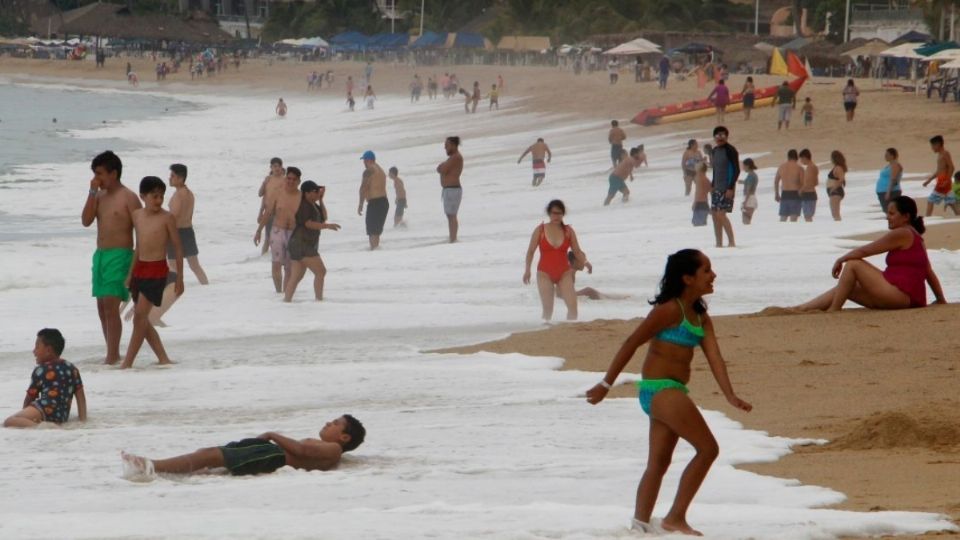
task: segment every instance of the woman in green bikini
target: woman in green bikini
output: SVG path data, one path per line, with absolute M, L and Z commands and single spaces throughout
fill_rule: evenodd
M 651 303 L 654 307 L 636 330 L 628 337 L 615 356 L 603 380 L 587 392 L 587 401 L 593 405 L 602 401 L 620 373 L 640 346 L 649 341 L 650 345 L 642 370 L 642 380 L 638 382 L 640 406 L 650 416 L 649 455 L 646 469 L 638 487 L 632 528 L 656 532 L 649 522 L 663 477 L 669 467 L 676 444 L 681 437 L 694 447 L 696 454 L 683 472 L 673 505 L 661 523 L 662 530 L 694 535 L 701 535 L 686 522 L 687 509 L 719 452 L 718 444 L 693 401 L 688 397 L 686 384 L 690 378 L 694 348 L 701 347 L 713 373 L 728 402 L 739 410 L 750 411 L 753 407 L 734 393 L 719 348 L 713 326 L 702 297 L 713 292 L 714 273 L 709 259 L 698 250 L 686 249 L 669 256 L 660 286 L 660 292 Z

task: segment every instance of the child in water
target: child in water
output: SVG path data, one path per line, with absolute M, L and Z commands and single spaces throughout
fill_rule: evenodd
M 355 101 L 351 91 L 348 91 L 347 96 L 346 102 L 348 105 L 351 112 L 355 110 Z
M 743 193 L 744 197 L 744 201 L 742 205 L 742 218 L 743 224 L 748 225 L 751 223 L 753 215 L 758 205 L 756 194 L 758 183 L 758 177 L 756 173 L 757 166 L 751 158 L 748 158 L 743 161 L 744 168 L 747 172 L 746 176 L 743 181 L 744 187 Z
M 706 174 L 707 168 L 706 162 L 701 161 L 696 164 L 695 191 L 692 209 L 693 213 L 692 223 L 694 227 L 706 226 L 707 222 L 707 217 L 709 213 L 708 196 L 711 190 L 711 183 Z
M 802 114 L 803 122 L 804 126 L 811 126 L 813 121 L 814 108 L 810 97 L 807 97 L 801 110 Z

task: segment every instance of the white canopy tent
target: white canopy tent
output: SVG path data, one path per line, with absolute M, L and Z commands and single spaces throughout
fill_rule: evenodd
M 662 52 L 660 46 L 650 41 L 643 38 L 638 38 L 631 41 L 624 43 L 602 53 L 604 55 L 627 56 Z
M 884 57 L 904 58 L 920 60 L 926 60 L 927 58 L 917 53 L 915 49 L 919 48 L 923 44 L 911 43 L 905 43 L 888 49 L 880 53 L 879 56 Z
M 960 69 L 960 58 L 955 58 L 947 62 L 940 66 L 940 69 Z
M 938 52 L 925 58 L 932 61 L 951 61 L 956 59 L 960 59 L 960 49 L 946 49 Z
M 320 37 L 309 38 L 285 39 L 278 42 L 283 44 L 298 47 L 328 48 L 330 47 L 328 42 Z

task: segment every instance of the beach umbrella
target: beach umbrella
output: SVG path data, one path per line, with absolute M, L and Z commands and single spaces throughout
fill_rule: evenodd
M 956 58 L 947 62 L 940 66 L 941 69 L 960 69 L 960 58 Z
M 919 46 L 915 43 L 904 43 L 891 48 L 890 48 L 880 53 L 879 56 L 886 57 L 917 59 L 925 59 L 925 57 L 917 53 L 915 50 Z
M 960 48 L 960 46 L 955 42 L 951 41 L 946 43 L 929 44 L 918 47 L 915 50 L 916 53 L 925 57 L 928 57 L 940 52 Z
M 708 54 L 712 52 L 722 53 L 722 51 L 716 48 L 706 44 L 694 42 L 690 42 L 680 47 L 669 50 L 671 53 L 694 54 Z
M 857 56 L 871 57 L 880 55 L 883 51 L 887 50 L 891 47 L 886 43 L 880 40 L 875 40 L 861 46 L 842 53 L 842 55 L 854 58 L 859 57 Z
M 956 59 L 960 59 L 960 48 L 954 48 L 952 49 L 948 49 L 942 50 L 933 54 L 928 57 L 929 60 L 934 61 L 948 61 Z
M 605 55 L 612 55 L 629 56 L 641 54 L 656 53 L 661 53 L 660 46 L 643 38 L 638 38 L 622 44 L 602 53 Z

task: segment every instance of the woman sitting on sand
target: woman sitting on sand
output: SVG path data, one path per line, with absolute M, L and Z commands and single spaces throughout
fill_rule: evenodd
M 701 347 L 713 374 L 728 402 L 739 410 L 750 411 L 753 407 L 734 393 L 719 349 L 711 319 L 707 314 L 703 296 L 713 293 L 713 283 L 716 276 L 707 257 L 697 250 L 686 249 L 669 256 L 658 294 L 652 302 L 654 308 L 619 349 L 602 381 L 587 392 L 587 401 L 593 405 L 602 401 L 618 376 L 641 345 L 650 342 L 642 370 L 642 380 L 638 382 L 640 406 L 649 417 L 649 459 L 637 491 L 635 511 L 632 528 L 648 532 L 659 532 L 658 528 L 671 532 L 701 535 L 686 522 L 687 509 L 719 452 L 718 444 L 695 404 L 688 396 L 686 384 L 690 379 L 694 348 Z M 657 528 L 650 520 L 663 478 L 669 467 L 676 444 L 681 437 L 695 449 L 696 453 L 682 474 L 674 503 Z
M 938 304 L 946 303 L 940 283 L 930 264 L 922 237 L 925 230 L 923 218 L 918 216 L 916 203 L 911 197 L 900 196 L 893 199 L 888 206 L 887 217 L 889 232 L 879 239 L 849 252 L 838 259 L 833 266 L 832 273 L 835 279 L 839 279 L 838 285 L 810 301 L 794 308 L 800 310 L 816 310 L 839 311 L 848 299 L 870 309 L 900 309 L 927 306 L 926 284 L 930 285 Z M 882 271 L 862 259 L 887 252 L 886 260 L 887 268 Z
M 542 316 L 545 321 L 551 321 L 553 311 L 555 286 L 567 307 L 567 320 L 576 320 L 578 315 L 577 308 L 577 296 L 574 285 L 574 271 L 567 259 L 567 250 L 572 250 L 577 260 L 584 265 L 588 264 L 585 254 L 581 250 L 573 228 L 563 223 L 565 212 L 565 204 L 559 200 L 551 200 L 546 209 L 550 222 L 537 226 L 533 232 L 526 256 L 526 268 L 522 279 L 524 284 L 530 284 L 531 267 L 535 251 L 539 248 L 540 258 L 537 269 L 537 283 L 542 305 Z

